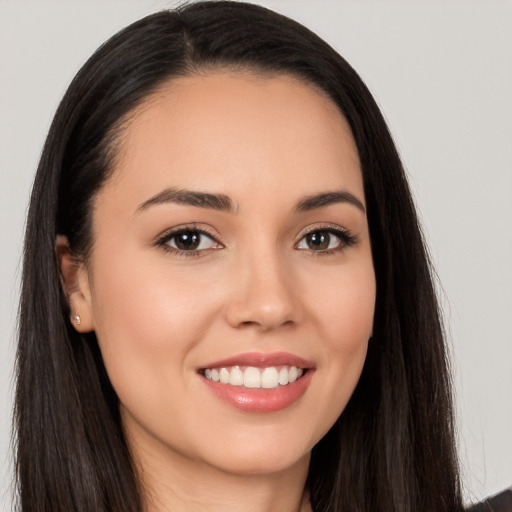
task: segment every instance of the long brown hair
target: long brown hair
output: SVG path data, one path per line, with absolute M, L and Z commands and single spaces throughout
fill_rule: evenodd
M 291 74 L 324 90 L 347 119 L 356 142 L 362 167 L 377 286 L 374 331 L 361 379 L 345 411 L 313 450 L 308 480 L 314 512 L 356 511 L 367 512 L 456 512 L 462 510 L 452 420 L 451 386 L 441 322 L 430 267 L 412 199 L 398 154 L 380 111 L 365 85 L 346 61 L 315 34 L 294 21 L 259 6 L 237 2 L 207 1 L 153 14 L 125 28 L 100 47 L 77 74 L 59 106 L 45 144 L 32 192 L 25 241 L 22 294 L 20 309 L 15 416 L 17 443 L 16 469 L 20 508 L 27 512 L 51 511 L 116 512 L 141 511 L 142 498 L 121 426 L 116 395 L 105 372 L 95 334 L 79 334 L 70 326 L 68 305 L 61 289 L 54 247 L 57 234 L 67 235 L 72 252 L 86 259 L 91 247 L 91 202 L 108 176 L 122 123 L 134 108 L 163 82 L 208 67 L 249 69 L 263 73 Z

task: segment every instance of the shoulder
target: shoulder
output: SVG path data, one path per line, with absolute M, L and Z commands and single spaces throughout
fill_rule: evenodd
M 489 498 L 482 502 L 471 506 L 466 512 L 512 512 L 512 488 L 510 488 L 493 497 Z

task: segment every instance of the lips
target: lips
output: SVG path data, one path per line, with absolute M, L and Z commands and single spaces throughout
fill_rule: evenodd
M 279 352 L 271 354 L 249 353 L 239 355 L 211 363 L 199 370 L 199 374 L 203 377 L 203 381 L 216 396 L 230 405 L 247 412 L 271 412 L 283 409 L 291 405 L 304 394 L 311 380 L 314 368 L 313 363 L 292 354 Z
M 202 368 L 216 368 L 238 366 L 251 366 L 261 368 L 284 365 L 294 366 L 305 369 L 314 367 L 314 364 L 310 361 L 292 354 L 284 352 L 277 352 L 268 354 L 262 353 L 247 353 L 241 354 L 213 362 L 210 363 Z

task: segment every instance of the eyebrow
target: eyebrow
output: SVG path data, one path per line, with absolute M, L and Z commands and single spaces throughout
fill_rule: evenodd
M 137 207 L 137 212 L 145 210 L 152 206 L 161 204 L 172 203 L 192 206 L 226 212 L 233 212 L 236 210 L 233 201 L 226 195 L 195 191 L 185 189 L 167 188 L 144 202 Z M 347 190 L 326 192 L 304 197 L 296 204 L 295 211 L 300 212 L 304 212 L 338 203 L 345 203 L 352 204 L 365 214 L 365 208 L 362 202 Z
M 348 203 L 353 205 L 364 213 L 366 213 L 365 207 L 359 199 L 349 192 L 342 190 L 340 191 L 334 191 L 316 194 L 314 195 L 305 197 L 299 201 L 295 209 L 299 212 L 304 212 L 338 203 Z
M 235 210 L 232 200 L 227 196 L 223 194 L 215 194 L 184 189 L 168 188 L 143 202 L 135 211 L 142 211 L 152 206 L 167 203 L 171 203 L 194 206 L 196 207 L 212 209 L 220 211 L 231 212 Z

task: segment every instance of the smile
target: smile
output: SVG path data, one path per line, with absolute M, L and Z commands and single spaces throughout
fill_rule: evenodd
M 307 390 L 315 374 L 316 366 L 313 362 L 289 353 L 281 352 L 269 353 L 271 354 L 255 353 L 238 354 L 228 358 L 209 363 L 198 370 L 201 380 L 216 397 L 230 406 L 245 412 L 254 413 L 270 413 L 279 411 L 291 406 L 300 400 Z
M 262 368 L 250 366 L 245 367 L 235 366 L 230 367 L 214 368 L 205 369 L 203 374 L 205 378 L 215 382 L 233 386 L 241 386 L 246 388 L 255 389 L 259 388 L 266 389 L 273 389 L 279 386 L 285 386 L 296 381 L 304 374 L 304 369 L 293 366 L 271 366 Z

